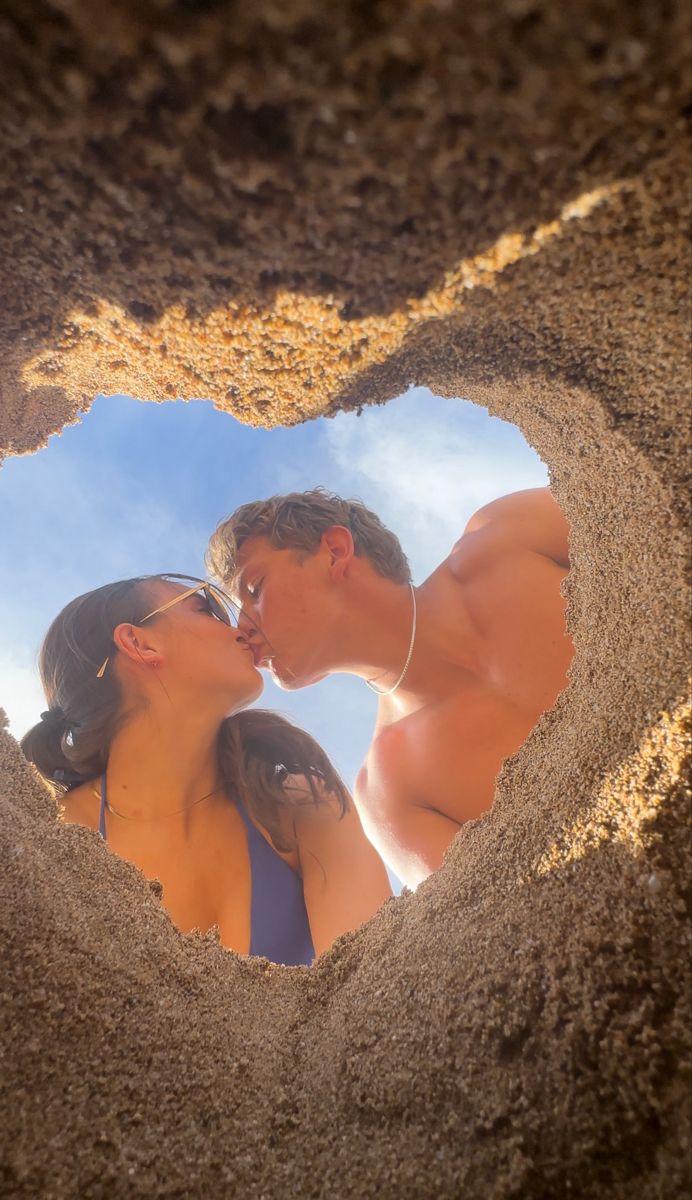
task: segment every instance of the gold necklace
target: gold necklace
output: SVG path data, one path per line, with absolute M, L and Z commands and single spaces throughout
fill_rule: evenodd
M 220 786 L 189 804 L 179 809 L 166 813 L 157 814 L 153 816 L 138 816 L 136 817 L 123 814 L 113 808 L 106 797 L 105 806 L 107 811 L 119 818 L 124 820 L 139 821 L 153 821 L 175 815 L 178 815 L 191 809 L 224 789 Z M 91 792 L 101 801 L 103 798 L 100 789 L 93 788 Z

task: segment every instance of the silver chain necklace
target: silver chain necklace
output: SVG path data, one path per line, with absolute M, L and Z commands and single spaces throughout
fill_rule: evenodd
M 377 694 L 381 696 L 388 696 L 394 693 L 398 688 L 402 682 L 409 667 L 413 652 L 415 641 L 417 621 L 417 612 L 415 590 L 413 584 L 409 582 L 412 600 L 413 614 L 411 636 L 407 657 L 400 675 L 396 682 L 390 689 L 386 690 L 379 689 L 371 680 L 365 680 L 367 686 Z

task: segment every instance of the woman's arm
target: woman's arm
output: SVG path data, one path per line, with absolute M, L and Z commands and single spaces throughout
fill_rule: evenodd
M 338 802 L 325 794 L 317 806 L 306 791 L 302 803 L 295 796 L 296 808 L 292 809 L 306 905 L 316 956 L 328 949 L 337 937 L 348 931 L 356 929 L 371 917 L 392 894 L 386 870 L 381 859 L 364 834 L 354 805 L 350 800 L 348 811 L 340 818 Z M 302 792 L 301 781 L 294 778 L 290 783 Z

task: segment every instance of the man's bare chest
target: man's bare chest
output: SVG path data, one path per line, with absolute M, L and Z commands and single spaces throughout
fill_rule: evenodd
M 488 689 L 475 684 L 442 701 L 425 706 L 395 722 L 380 734 L 382 745 L 379 753 L 391 760 L 385 764 L 385 775 L 391 779 L 399 796 L 418 806 L 442 811 L 459 822 L 476 818 L 492 804 L 496 776 L 504 760 L 519 749 L 531 728 L 532 718 Z

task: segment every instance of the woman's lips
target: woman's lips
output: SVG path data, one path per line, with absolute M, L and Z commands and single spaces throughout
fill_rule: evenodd
M 257 668 L 272 669 L 274 660 L 276 656 L 275 652 L 265 645 L 256 643 L 248 642 L 246 647 L 252 652 L 254 663 Z

